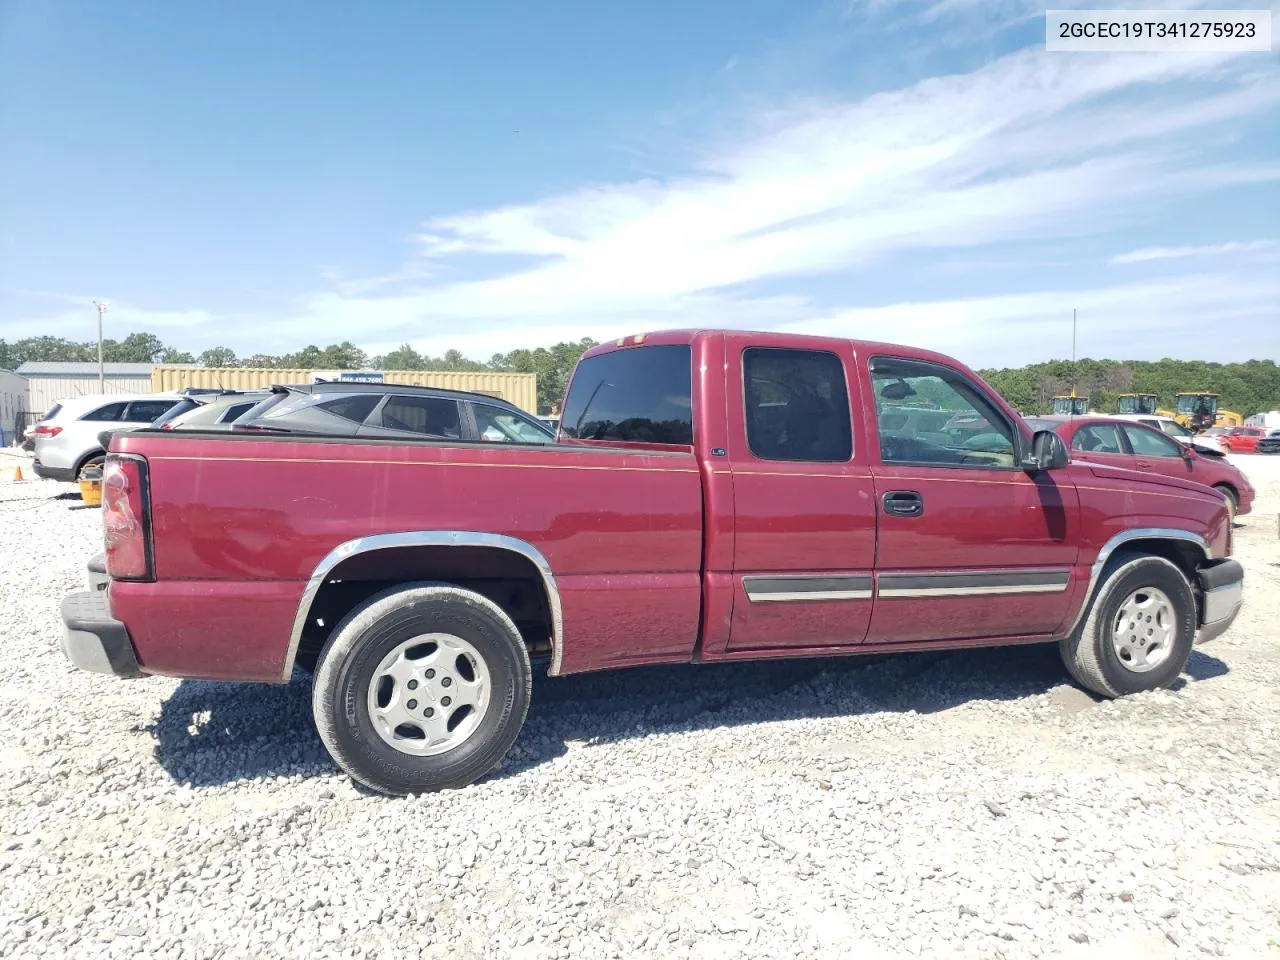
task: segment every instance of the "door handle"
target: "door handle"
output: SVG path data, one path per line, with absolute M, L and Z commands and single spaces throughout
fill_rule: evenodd
M 1151 465 L 1150 461 L 1144 459 L 1140 459 L 1136 461 L 1136 466 L 1140 468 L 1149 468 Z
M 920 516 L 924 510 L 923 498 L 917 491 L 889 491 L 884 494 L 882 498 L 883 507 L 886 514 L 895 516 L 910 517 Z

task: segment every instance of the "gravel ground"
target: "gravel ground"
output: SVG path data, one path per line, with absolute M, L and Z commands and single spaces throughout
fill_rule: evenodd
M 0 956 L 155 957 L 961 957 L 1273 957 L 1280 937 L 1280 660 L 1269 602 L 1280 598 L 1280 458 L 1240 458 L 1262 496 L 1237 531 L 1237 552 L 1247 568 L 1247 603 L 1232 633 L 1197 651 L 1178 689 L 1100 703 L 1069 685 L 1052 647 L 626 672 L 539 682 L 524 736 L 496 775 L 463 791 L 397 801 L 361 793 L 329 763 L 313 728 L 305 679 L 283 688 L 156 680 L 125 682 L 74 672 L 59 654 L 58 599 L 82 582 L 84 560 L 98 548 L 100 515 L 52 483 L 0 484 L 0 821 Z

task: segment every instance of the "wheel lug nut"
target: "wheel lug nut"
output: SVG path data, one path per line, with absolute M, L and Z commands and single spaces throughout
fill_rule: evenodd
M 428 669 L 425 673 L 426 678 L 430 679 L 434 678 L 435 674 L 434 669 Z
M 425 711 L 425 716 L 430 717 L 434 716 L 434 708 L 428 707 Z
M 442 706 L 447 707 L 451 705 L 451 698 L 446 696 L 441 699 Z
M 452 681 L 450 677 L 444 677 L 441 682 L 443 687 L 448 687 L 451 685 Z
M 410 699 L 407 703 L 407 707 L 409 710 L 413 710 L 417 708 L 418 704 L 415 699 Z
M 407 687 L 411 690 L 418 688 L 418 682 L 415 680 L 408 680 Z

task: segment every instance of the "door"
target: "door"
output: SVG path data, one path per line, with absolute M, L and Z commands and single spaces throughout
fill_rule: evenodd
M 867 413 L 878 444 L 878 456 L 871 464 L 880 526 L 875 566 L 876 600 L 867 641 L 888 642 L 1050 635 L 1067 617 L 1078 541 L 1077 493 L 1065 470 L 1028 474 L 1018 466 L 1019 441 L 1013 420 L 962 372 L 940 364 L 891 356 L 868 358 L 872 399 Z
M 1123 465 L 1133 469 L 1193 480 L 1193 463 L 1186 457 L 1182 446 L 1162 433 L 1136 424 L 1123 424 L 1122 430 L 1131 454 Z
M 863 641 L 870 621 L 875 533 L 873 486 L 864 451 L 858 449 L 851 410 L 849 380 L 851 354 L 848 341 L 829 341 L 830 349 L 773 348 L 729 334 L 727 338 L 729 456 L 734 504 L 733 599 L 728 650 L 838 647 Z

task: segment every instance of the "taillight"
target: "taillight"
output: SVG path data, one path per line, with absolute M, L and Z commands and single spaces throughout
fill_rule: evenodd
M 46 437 L 50 438 L 55 437 L 61 433 L 63 428 L 59 426 L 51 426 L 42 424 L 36 426 L 34 433 L 37 436 Z
M 113 580 L 153 580 L 154 576 L 151 536 L 147 461 L 135 455 L 109 454 L 103 468 L 102 491 L 102 505 L 105 539 L 107 573 Z

